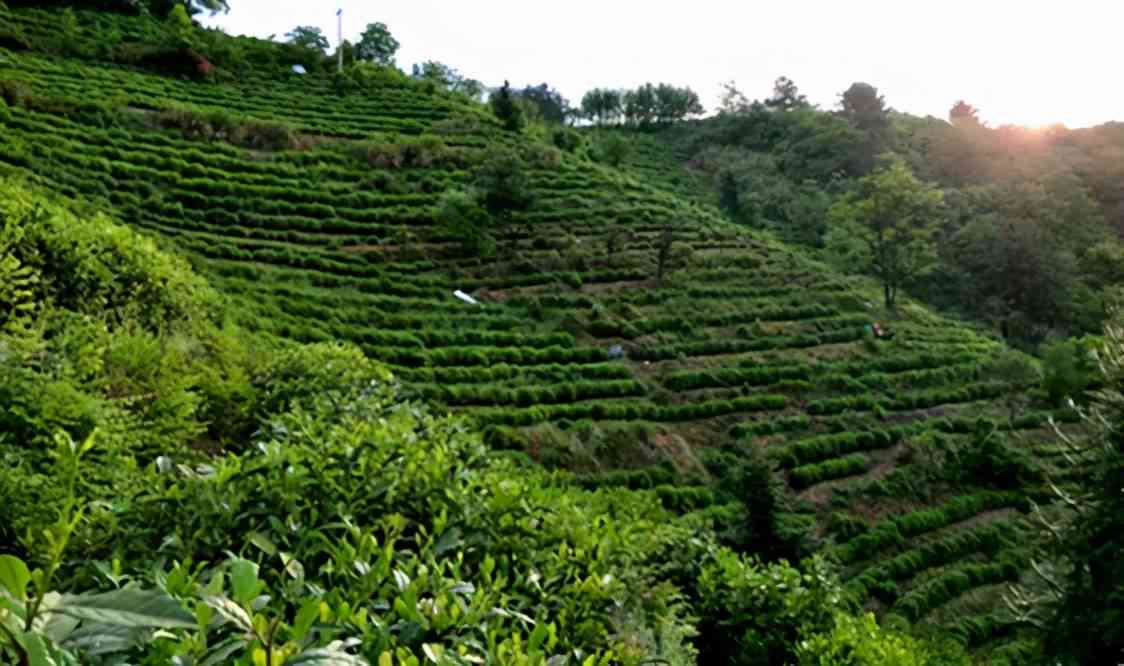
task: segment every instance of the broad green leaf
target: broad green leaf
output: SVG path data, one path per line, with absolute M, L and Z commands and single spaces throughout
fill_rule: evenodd
M 369 666 L 369 662 L 362 658 L 332 647 L 313 649 L 302 653 L 286 661 L 284 666 Z
M 62 598 L 54 592 L 54 600 L 50 599 L 51 594 L 45 597 L 38 616 L 35 623 L 34 630 L 43 635 L 56 644 L 61 644 L 73 634 L 82 621 L 78 618 L 65 615 L 60 612 L 51 612 Z
M 230 575 L 232 587 L 232 599 L 241 604 L 247 604 L 257 596 L 259 588 L 258 571 L 257 565 L 251 561 L 239 558 L 234 560 L 230 567 Z
M 285 570 L 288 575 L 294 579 L 299 581 L 303 581 L 305 574 L 305 570 L 302 563 L 296 558 L 291 556 L 286 553 L 280 553 Z
M 439 539 L 434 547 L 434 551 L 435 555 L 439 556 L 450 550 L 458 548 L 461 544 L 461 531 L 455 527 L 446 531 Z
M 126 651 L 143 640 L 149 633 L 146 629 L 138 627 L 131 627 L 98 623 L 89 624 L 85 623 L 66 639 L 58 644 L 69 650 L 78 650 L 89 656 L 98 656 Z
M 59 661 L 54 658 L 51 654 L 45 639 L 40 636 L 32 634 L 23 637 L 24 647 L 27 652 L 29 666 L 61 666 Z
M 176 600 L 161 592 L 128 588 L 101 594 L 64 595 L 55 611 L 72 617 L 112 625 L 130 627 L 195 628 L 194 617 L 182 607 Z
M 300 641 L 306 637 L 313 624 L 319 616 L 320 606 L 320 601 L 314 598 L 310 598 L 304 602 L 295 619 L 292 630 L 294 639 Z
M 203 599 L 206 604 L 216 610 L 223 618 L 235 624 L 244 631 L 249 632 L 253 631 L 253 622 L 250 616 L 243 608 L 227 597 L 214 595 L 203 595 Z
M 25 600 L 27 587 L 31 580 L 31 574 L 26 564 L 20 559 L 10 555 L 0 555 L 0 586 L 7 590 L 15 599 L 21 602 Z
M 237 636 L 211 648 L 204 659 L 199 662 L 198 666 L 222 666 L 233 661 L 231 658 L 235 653 L 245 648 L 247 643 L 241 638 Z
M 275 544 L 263 533 L 254 531 L 249 534 L 249 541 L 258 548 L 271 557 L 276 555 L 278 550 Z
M 549 634 L 548 625 L 544 622 L 539 622 L 529 638 L 528 647 L 528 652 L 533 653 L 539 651 Z

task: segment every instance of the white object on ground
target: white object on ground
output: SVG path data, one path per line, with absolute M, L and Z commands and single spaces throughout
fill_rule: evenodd
M 454 291 L 454 296 L 460 300 L 466 303 L 473 305 L 479 305 L 479 302 L 471 296 L 464 292 L 460 290 Z

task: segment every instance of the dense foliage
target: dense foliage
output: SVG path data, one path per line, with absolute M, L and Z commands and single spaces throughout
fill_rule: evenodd
M 0 468 L 0 625 L 6 660 L 47 652 L 60 663 L 97 641 L 110 655 L 81 654 L 86 663 L 423 663 L 961 663 L 965 647 L 981 662 L 1026 663 L 1043 635 L 1006 595 L 1036 578 L 1032 507 L 1060 511 L 1054 490 L 1074 485 L 1059 438 L 1088 428 L 1066 398 L 1099 385 L 1092 338 L 1052 345 L 1040 361 L 1008 349 L 985 330 L 934 314 L 909 297 L 946 275 L 947 222 L 976 205 L 920 167 L 899 130 L 909 119 L 890 111 L 873 86 L 855 85 L 838 115 L 814 110 L 787 78 L 759 105 L 730 92 L 717 118 L 682 124 L 651 105 L 674 90 L 648 85 L 621 98 L 599 128 L 564 127 L 566 101 L 546 84 L 492 94 L 495 110 L 479 102 L 480 87 L 449 66 L 428 62 L 409 75 L 342 47 L 343 73 L 318 48 L 235 39 L 198 28 L 182 10 L 166 21 L 104 13 L 0 9 L 0 169 L 4 231 L 0 239 Z M 1051 193 L 1033 205 L 1082 220 L 1085 200 Z M 999 262 L 981 255 L 973 265 L 1017 276 L 1021 253 Z M 877 255 L 900 270 L 868 279 Z
M 903 161 L 913 178 L 942 191 L 945 205 L 938 214 L 928 216 L 927 234 L 931 242 L 929 269 L 915 279 L 908 291 L 942 308 L 983 321 L 1017 344 L 1036 346 L 1049 337 L 1099 332 L 1124 278 L 1119 272 L 1121 196 L 1119 170 L 1123 134 L 1117 124 L 1073 130 L 1059 126 L 1037 129 L 1008 126 L 988 127 L 978 119 L 978 111 L 962 100 L 952 107 L 949 121 L 911 116 L 893 111 L 875 86 L 857 82 L 841 94 L 838 111 L 823 111 L 808 106 L 791 80 L 781 78 L 771 98 L 753 103 L 730 84 L 717 117 L 664 132 L 663 140 L 680 149 L 691 167 L 708 175 L 711 190 L 734 221 L 756 228 L 770 229 L 789 242 L 827 250 L 824 256 L 844 270 L 855 270 L 853 234 L 844 219 L 833 223 L 825 213 L 834 204 L 862 197 L 865 176 L 878 167 L 879 156 L 890 152 Z M 617 102 L 596 89 L 589 93 L 589 117 L 612 123 Z
M 703 515 L 669 513 L 652 490 L 580 490 L 564 475 L 492 455 L 467 424 L 403 400 L 389 371 L 351 347 L 327 344 L 247 350 L 241 332 L 219 328 L 217 295 L 184 264 L 104 216 L 77 214 L 22 185 L 4 181 L 2 246 L 9 308 L 0 342 L 5 362 L 1 490 L 9 555 L 0 556 L 0 653 L 36 665 L 130 654 L 135 663 L 320 663 L 403 663 L 438 662 L 637 664 L 655 658 L 674 664 L 693 663 L 697 649 L 690 639 L 701 631 L 703 652 L 721 651 L 746 663 L 776 663 L 802 640 L 838 642 L 832 609 L 847 610 L 834 576 L 817 561 L 805 575 L 783 563 L 766 568 L 719 547 Z

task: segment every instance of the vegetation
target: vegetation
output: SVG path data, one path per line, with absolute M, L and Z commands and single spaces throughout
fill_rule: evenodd
M 564 127 L 575 113 L 550 85 L 500 89 L 483 105 L 480 85 L 440 62 L 399 72 L 389 46 L 376 58 L 343 44 L 341 74 L 315 44 L 273 44 L 200 30 L 182 10 L 167 21 L 95 10 L 0 9 L 0 78 L 0 661 L 20 663 L 449 664 L 899 664 L 1028 663 L 1045 655 L 1075 664 L 1113 654 L 1111 557 L 1114 480 L 1110 446 L 1115 374 L 1098 374 L 1098 336 L 1047 345 L 1040 361 L 1001 342 L 1003 332 L 1032 349 L 1046 330 L 1099 332 L 1117 251 L 1103 214 L 1112 189 L 1092 167 L 1071 178 L 981 184 L 976 175 L 939 172 L 941 140 L 922 154 L 919 122 L 889 109 L 872 85 L 851 87 L 838 114 L 814 109 L 787 78 L 760 104 L 731 88 L 715 118 L 686 121 L 702 111 L 691 91 L 662 85 L 586 94 L 580 107 L 595 127 Z M 1003 284 L 993 316 L 933 296 L 934 285 L 985 292 Z M 1018 281 L 1024 256 L 1041 256 L 1060 290 L 1038 302 L 1039 280 Z M 1035 230 L 991 257 L 987 228 L 1006 234 L 1011 219 L 1037 219 Z M 959 104 L 950 131 L 991 133 Z M 913 298 L 915 294 L 980 322 L 940 315 Z M 1075 299 L 1060 310 L 1037 306 L 1064 292 Z M 1039 231 L 1058 241 L 1027 255 Z M 1043 519 L 1062 537 L 1038 538 Z
M 651 163 L 652 149 L 625 156 L 625 165 L 665 174 L 678 170 L 692 197 L 718 202 L 731 219 L 750 228 L 770 230 L 788 242 L 805 246 L 843 271 L 853 270 L 856 258 L 868 253 L 854 238 L 854 214 L 828 217 L 827 210 L 866 199 L 879 158 L 889 152 L 904 163 L 922 191 L 940 190 L 945 205 L 924 215 L 924 269 L 909 287 L 910 293 L 945 311 L 986 323 L 1011 343 L 1032 351 L 1049 338 L 1100 333 L 1121 282 L 1113 257 L 1120 257 L 1118 156 L 1123 136 L 1117 124 L 1072 130 L 1057 126 L 1040 130 L 1010 126 L 988 127 L 978 119 L 978 110 L 962 100 L 953 106 L 948 120 L 916 117 L 894 111 L 873 84 L 856 83 L 841 94 L 837 110 L 820 110 L 803 103 L 796 83 L 782 77 L 771 96 L 754 103 L 730 83 L 716 117 L 644 134 L 634 145 L 655 141 L 663 147 L 657 166 Z M 600 123 L 616 123 L 616 117 L 599 115 L 601 91 L 593 90 L 587 115 Z
M 356 55 L 359 59 L 375 63 L 384 66 L 392 65 L 400 44 L 391 34 L 387 26 L 382 22 L 368 24 L 360 36 L 356 48 Z
M 917 181 L 903 162 L 896 162 L 860 180 L 855 191 L 835 204 L 829 213 L 833 223 L 828 242 L 838 246 L 857 241 L 866 245 L 855 258 L 858 265 L 874 273 L 882 284 L 886 309 L 895 309 L 897 296 L 902 287 L 912 283 L 935 263 L 935 245 L 932 240 L 939 207 L 943 199 L 940 192 Z M 834 240 L 836 233 L 848 240 Z

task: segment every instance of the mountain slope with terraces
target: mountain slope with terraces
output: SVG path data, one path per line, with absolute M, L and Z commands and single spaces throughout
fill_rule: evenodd
M 734 474 L 751 449 L 762 449 L 786 487 L 777 531 L 790 554 L 825 553 L 837 562 L 849 589 L 871 609 L 904 617 L 921 632 L 940 631 L 989 656 L 1017 655 L 1022 628 L 1004 613 L 1004 587 L 1028 576 L 1031 501 L 1050 501 L 1042 476 L 1058 453 L 1049 419 L 1068 421 L 1071 414 L 1050 408 L 1031 378 L 1004 373 L 1014 354 L 986 334 L 909 302 L 894 316 L 879 310 L 877 284 L 836 273 L 772 238 L 731 225 L 714 206 L 680 197 L 678 177 L 654 178 L 639 168 L 614 169 L 550 145 L 544 137 L 506 134 L 481 105 L 409 82 L 376 83 L 359 92 L 340 92 L 329 76 L 268 75 L 223 81 L 191 81 L 98 60 L 0 48 L 0 83 L 17 94 L 0 111 L 0 173 L 112 210 L 118 218 L 187 256 L 229 302 L 237 324 L 275 341 L 348 341 L 391 368 L 413 397 L 475 418 L 491 446 L 574 472 L 577 484 L 655 489 L 668 510 L 702 512 L 727 534 L 743 530 L 754 498 L 741 495 Z M 467 256 L 437 217 L 442 193 L 470 185 L 488 150 L 500 145 L 518 153 L 525 164 L 534 203 L 497 231 L 494 257 Z M 167 120 L 177 114 L 236 114 L 238 124 L 279 123 L 288 129 L 288 146 L 238 145 L 221 137 L 201 138 Z M 0 22 L 33 34 L 51 23 L 45 13 L 0 12 Z M 953 459 L 973 450 L 980 460 L 953 474 Z M 657 279 L 658 256 L 669 239 L 669 272 Z M 757 533 L 729 539 L 752 553 Z M 1005 477 L 989 476 L 997 461 L 1012 464 Z M 879 321 L 893 333 L 880 338 L 870 332 Z M 456 289 L 474 296 L 476 306 L 453 297 Z

